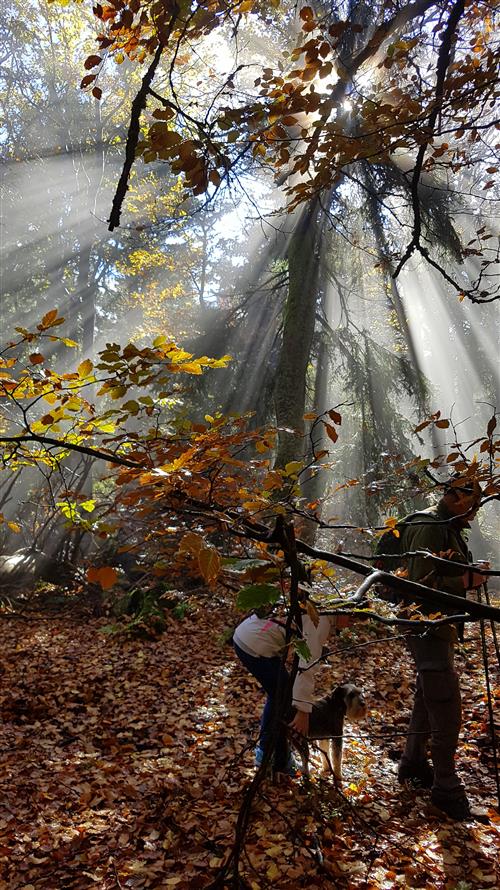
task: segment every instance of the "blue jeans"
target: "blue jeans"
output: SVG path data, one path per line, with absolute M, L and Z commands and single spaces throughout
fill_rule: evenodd
M 260 728 L 259 745 L 265 752 L 275 736 L 276 740 L 274 758 L 274 767 L 277 772 L 285 769 L 289 758 L 289 748 L 286 729 L 283 722 L 291 706 L 291 690 L 290 677 L 280 657 L 257 657 L 250 655 L 244 651 L 233 641 L 233 645 L 238 658 L 247 670 L 256 678 L 267 695 L 266 701 L 262 714 Z

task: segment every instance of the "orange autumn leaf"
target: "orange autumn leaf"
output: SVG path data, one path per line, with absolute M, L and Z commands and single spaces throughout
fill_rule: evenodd
M 104 567 L 90 567 L 87 571 L 87 578 L 90 583 L 96 583 L 100 584 L 103 590 L 110 589 L 116 583 L 118 575 L 117 570 L 109 566 Z
M 215 548 L 209 547 L 204 547 L 198 554 L 198 565 L 202 576 L 207 584 L 211 584 L 217 577 L 220 571 L 221 565 L 221 559 L 219 554 Z

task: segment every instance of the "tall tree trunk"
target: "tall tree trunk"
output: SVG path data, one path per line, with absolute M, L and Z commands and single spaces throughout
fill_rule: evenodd
M 306 392 L 306 377 L 315 323 L 318 280 L 320 230 L 317 222 L 318 206 L 316 199 L 303 212 L 292 236 L 287 253 L 289 268 L 289 290 L 284 315 L 282 345 L 277 371 L 274 395 L 277 425 L 279 429 L 278 445 L 275 466 L 284 467 L 289 461 L 302 459 L 304 452 L 304 419 Z
M 427 396 L 424 380 L 417 354 L 412 333 L 409 327 L 403 303 L 397 281 L 392 277 L 393 270 L 388 264 L 387 258 L 389 251 L 386 237 L 379 214 L 380 209 L 370 186 L 368 184 L 369 197 L 368 202 L 372 224 L 380 260 L 384 263 L 384 272 L 387 277 L 389 288 L 388 299 L 396 314 L 401 332 L 404 339 L 413 371 L 415 394 L 420 412 L 424 414 L 428 411 Z
M 319 333 L 319 342 L 315 377 L 313 410 L 320 415 L 330 407 L 327 403 L 329 392 L 329 345 L 326 331 L 322 329 Z M 308 472 L 301 486 L 302 496 L 307 500 L 308 504 L 319 504 L 310 508 L 320 519 L 322 507 L 321 501 L 326 487 L 326 476 L 324 471 L 315 469 Z M 314 460 L 314 454 L 327 447 L 323 433 L 324 426 L 319 423 L 315 430 L 314 441 L 310 440 L 306 459 L 308 464 Z M 301 537 L 314 546 L 318 524 L 313 520 L 306 520 L 301 531 Z
M 322 237 L 320 247 L 320 272 L 321 278 L 318 284 L 318 290 L 321 294 L 321 313 L 322 321 L 316 335 L 318 341 L 313 402 L 310 409 L 319 415 L 333 407 L 330 386 L 330 377 L 332 353 L 331 330 L 330 326 L 334 313 L 334 302 L 340 299 L 339 287 L 336 281 L 334 288 L 331 270 L 327 271 L 326 250 L 326 238 Z M 302 477 L 301 492 L 306 504 L 318 504 L 309 508 L 320 520 L 322 513 L 324 496 L 328 479 L 328 472 L 323 469 L 312 469 Z M 325 435 L 323 424 L 318 424 L 308 443 L 306 458 L 308 464 L 314 460 L 315 465 L 322 462 L 314 459 L 314 455 L 324 450 L 329 451 L 332 443 Z M 306 521 L 300 535 L 311 545 L 315 544 L 318 527 L 316 521 Z

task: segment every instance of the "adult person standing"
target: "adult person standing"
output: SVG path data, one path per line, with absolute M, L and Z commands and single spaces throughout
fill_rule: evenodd
M 303 613 L 301 638 L 306 642 L 310 655 L 308 660 L 300 659 L 298 672 L 292 689 L 291 678 L 283 659 L 286 644 L 285 625 L 279 619 L 272 617 L 262 618 L 253 613 L 237 627 L 233 636 L 233 645 L 238 658 L 248 671 L 257 679 L 267 696 L 261 719 L 259 741 L 255 753 L 256 766 L 260 765 L 275 731 L 276 739 L 274 758 L 274 771 L 294 776 L 296 772 L 296 765 L 290 752 L 286 727 L 283 721 L 275 716 L 281 704 L 281 713 L 286 716 L 291 704 L 298 710 L 290 727 L 304 735 L 308 734 L 309 718 L 314 698 L 314 686 L 317 663 L 330 632 L 331 622 L 328 616 L 320 616 L 318 624 L 314 624 L 308 614 Z
M 431 787 L 431 802 L 452 819 L 463 820 L 471 816 L 469 803 L 464 787 L 456 771 L 455 758 L 461 724 L 461 701 L 458 675 L 454 668 L 454 647 L 458 639 L 456 626 L 451 624 L 432 629 L 424 635 L 408 637 L 408 644 L 417 667 L 417 685 L 405 749 L 398 767 L 398 781 L 415 780 L 425 787 Z M 426 550 L 434 554 L 465 565 L 472 563 L 463 533 L 470 525 L 480 506 L 482 493 L 479 484 L 466 479 L 454 478 L 447 485 L 437 505 L 410 517 L 403 525 L 400 548 L 402 553 Z M 486 577 L 475 571 L 418 556 L 408 559 L 408 579 L 457 595 L 466 596 L 467 590 L 479 587 Z M 430 738 L 432 768 L 427 759 L 427 749 Z

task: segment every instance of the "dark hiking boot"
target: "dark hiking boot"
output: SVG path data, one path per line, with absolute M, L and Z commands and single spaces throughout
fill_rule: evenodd
M 462 821 L 473 818 L 470 808 L 469 802 L 465 794 L 459 797 L 451 798 L 445 795 L 441 792 L 434 790 L 431 795 L 431 803 L 439 810 L 447 815 L 451 819 L 455 821 Z
M 407 782 L 411 783 L 414 787 L 421 788 L 431 788 L 434 780 L 434 772 L 432 766 L 428 761 L 425 760 L 420 763 L 413 763 L 405 761 L 401 761 L 398 767 L 398 780 L 401 785 Z

